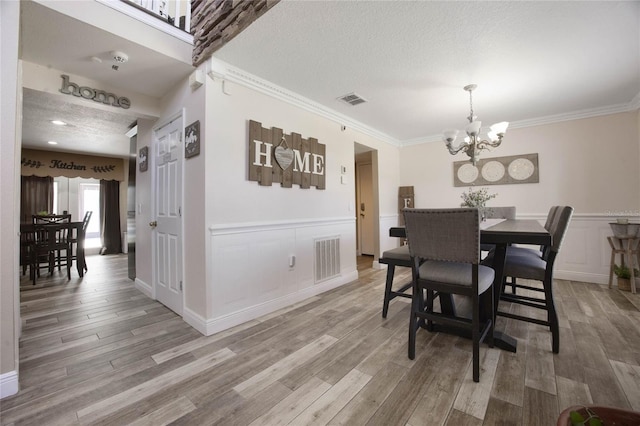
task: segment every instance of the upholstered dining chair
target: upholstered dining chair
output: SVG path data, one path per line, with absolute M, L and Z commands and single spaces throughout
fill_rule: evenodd
M 383 304 L 382 317 L 386 318 L 390 301 L 396 297 L 412 298 L 411 294 L 406 291 L 412 287 L 412 282 L 405 283 L 395 290 L 392 288 L 396 266 L 410 268 L 412 264 L 408 245 L 404 245 L 399 247 L 383 252 L 383 256 L 379 259 L 379 263 L 386 264 L 387 266 L 387 271 Z
M 412 302 L 409 331 L 408 355 L 411 360 L 415 358 L 416 336 L 419 324 L 424 326 L 429 330 L 436 324 L 464 329 L 471 332 L 473 348 L 473 381 L 479 382 L 479 345 L 487 338 L 489 346 L 493 347 L 493 327 L 492 314 L 486 315 L 485 322 L 481 323 L 480 313 L 481 302 L 486 313 L 493 313 L 493 282 L 495 273 L 492 268 L 480 264 L 480 243 L 479 212 L 477 208 L 461 208 L 459 209 L 405 209 L 404 214 L 409 250 L 412 262 Z M 471 299 L 472 313 L 471 319 L 434 311 L 434 297 L 449 297 L 453 294 L 465 295 Z
M 504 276 L 512 278 L 511 285 L 518 289 L 544 293 L 544 297 L 534 297 L 524 294 L 511 294 L 501 291 L 500 300 L 544 310 L 548 313 L 546 320 L 497 310 L 497 315 L 542 325 L 549 327 L 552 334 L 552 353 L 559 353 L 559 326 L 553 293 L 553 272 L 555 260 L 559 252 L 573 213 L 573 208 L 569 206 L 555 206 L 550 209 L 548 229 L 552 237 L 552 245 L 542 247 L 541 250 L 512 247 L 507 248 L 505 263 Z M 542 286 L 536 286 L 517 283 L 513 279 L 524 279 L 541 282 Z M 489 265 L 493 262 L 490 256 L 482 262 Z
M 547 252 L 551 248 L 547 246 L 541 246 L 537 249 L 535 248 L 516 246 L 508 246 L 508 253 L 513 256 L 516 255 L 524 255 L 547 256 Z M 544 227 L 550 233 L 555 219 L 562 206 L 552 206 L 549 210 Z M 507 278 L 506 274 L 502 286 L 502 291 L 504 292 L 507 285 L 511 287 L 511 293 L 515 294 L 517 290 L 517 278 L 512 276 Z
M 485 208 L 485 217 L 488 219 L 511 219 L 511 220 L 516 218 L 516 206 L 506 206 L 504 207 L 489 207 Z M 490 244 L 481 244 L 481 251 L 490 251 L 494 249 L 496 245 Z

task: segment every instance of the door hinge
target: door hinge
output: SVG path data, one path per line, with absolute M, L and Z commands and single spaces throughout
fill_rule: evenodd
M 178 214 L 180 218 L 182 215 L 181 211 L 181 207 L 178 207 Z
M 180 291 L 183 291 L 183 283 L 184 282 L 180 281 Z

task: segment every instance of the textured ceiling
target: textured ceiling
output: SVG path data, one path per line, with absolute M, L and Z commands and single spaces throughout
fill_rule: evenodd
M 512 122 L 630 103 L 640 90 L 640 2 L 624 1 L 585 2 L 575 1 L 533 2 L 423 1 L 282 1 L 213 55 L 227 63 L 304 96 L 401 141 L 409 141 L 438 135 L 445 128 L 462 128 L 469 111 L 468 94 L 461 89 L 472 82 L 479 86 L 474 95 L 474 111 L 485 124 L 506 120 Z M 354 91 L 369 102 L 355 106 L 342 103 L 336 98 Z
M 640 92 L 640 2 L 636 1 L 512 1 L 282 1 L 213 55 L 232 65 L 303 96 L 402 142 L 436 139 L 444 128 L 463 128 L 469 113 L 468 96 L 461 88 L 471 82 L 479 85 L 474 94 L 474 111 L 485 124 L 506 120 L 516 122 L 583 111 L 608 110 L 615 105 L 629 105 Z M 142 31 L 140 44 L 73 19 L 32 1 L 22 1 L 21 26 L 22 59 L 100 81 L 115 87 L 161 97 L 193 68 L 154 49 L 143 47 L 158 42 L 149 38 L 157 31 Z M 45 141 L 58 138 L 57 149 L 106 155 L 128 155 L 128 145 L 123 134 L 135 118 L 57 101 L 44 93 L 25 93 L 23 132 L 25 147 L 52 148 Z M 108 63 L 96 64 L 88 59 L 115 49 L 125 50 L 131 59 L 115 73 Z M 344 104 L 336 98 L 354 91 L 369 102 L 355 106 Z M 60 129 L 47 124 L 54 112 L 73 125 Z M 66 2 L 77 10 L 98 3 Z
M 129 152 L 129 139 L 125 134 L 132 126 L 137 118 L 77 104 L 69 103 L 61 96 L 24 88 L 23 93 L 23 148 L 30 148 L 82 153 L 97 153 L 108 156 L 126 156 Z M 60 120 L 66 122 L 66 126 L 53 125 L 50 120 Z M 56 146 L 47 145 L 48 140 L 58 142 Z

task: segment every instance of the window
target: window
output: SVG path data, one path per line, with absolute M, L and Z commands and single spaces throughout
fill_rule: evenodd
M 78 198 L 79 218 L 84 218 L 87 211 L 92 211 L 92 216 L 86 232 L 86 239 L 100 239 L 100 230 L 99 219 L 100 215 L 99 208 L 99 201 L 100 187 L 99 183 L 80 183 L 78 189 Z

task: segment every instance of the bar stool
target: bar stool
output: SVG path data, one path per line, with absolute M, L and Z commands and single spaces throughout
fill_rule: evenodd
M 612 289 L 612 283 L 614 271 L 615 257 L 617 254 L 621 254 L 621 265 L 625 266 L 625 255 L 628 262 L 631 274 L 630 281 L 631 293 L 635 294 L 636 292 L 634 265 L 634 254 L 637 258 L 638 263 L 640 266 L 640 238 L 633 236 L 620 237 L 608 236 L 607 238 L 612 250 L 611 255 L 609 280 L 608 287 Z
M 383 256 L 379 259 L 379 263 L 387 264 L 387 273 L 383 305 L 382 317 L 386 318 L 388 310 L 389 302 L 396 297 L 412 298 L 411 294 L 407 294 L 404 292 L 412 287 L 412 280 L 404 284 L 397 290 L 393 290 L 392 287 L 395 269 L 396 266 L 406 267 L 410 268 L 412 265 L 408 245 L 403 245 L 403 246 L 383 252 Z

